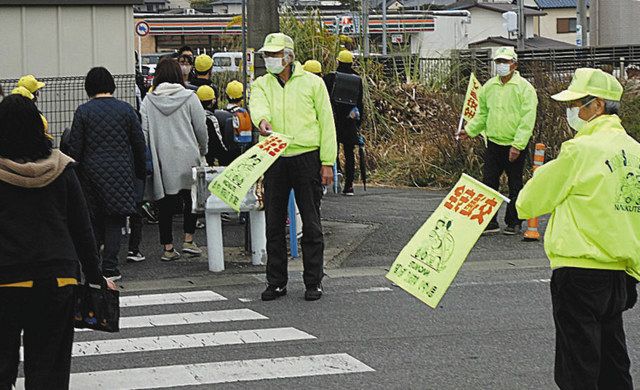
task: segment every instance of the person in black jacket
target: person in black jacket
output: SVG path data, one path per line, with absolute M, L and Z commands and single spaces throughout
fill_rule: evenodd
M 85 89 L 91 100 L 77 108 L 75 113 L 68 143 L 70 156 L 80 163 L 79 170 L 81 183 L 90 208 L 96 239 L 99 245 L 104 245 L 102 260 L 102 271 L 105 276 L 114 280 L 122 278 L 118 268 L 118 255 L 120 248 L 122 232 L 127 216 L 135 214 L 137 210 L 135 180 L 146 178 L 145 153 L 145 141 L 140 122 L 134 109 L 127 103 L 114 98 L 115 84 L 113 77 L 105 68 L 98 67 L 90 70 L 85 79 Z
M 208 134 L 208 151 L 205 157 L 209 166 L 227 166 L 241 154 L 239 146 L 234 140 L 234 130 L 233 123 L 234 115 L 226 111 L 218 109 L 217 97 L 213 88 L 209 86 L 200 86 L 197 91 L 197 95 L 205 111 Z
M 72 159 L 51 147 L 45 134 L 38 110 L 32 101 L 21 96 L 14 95 L 5 98 L 0 104 L 0 207 L 0 312 L 0 389 L 11 389 L 16 381 L 20 359 L 21 332 L 24 346 L 24 360 L 25 388 L 30 389 L 68 389 L 73 336 L 74 298 L 74 286 L 80 280 L 79 265 L 87 283 L 105 284 L 99 269 L 99 259 L 86 204 Z M 115 289 L 114 283 L 106 282 L 109 287 Z
M 360 80 L 359 91 L 355 91 L 358 97 L 356 106 L 335 101 L 335 97 L 333 92 L 336 79 L 340 73 L 354 75 L 358 75 L 356 71 L 352 68 L 353 60 L 353 54 L 345 50 L 339 53 L 338 62 L 338 66 L 336 72 L 327 74 L 324 79 L 331 98 L 337 134 L 338 143 L 343 145 L 345 160 L 345 181 L 343 194 L 349 196 L 354 196 L 353 185 L 355 174 L 355 148 L 358 143 L 359 130 L 364 116 L 363 93 L 363 89 L 362 80 Z

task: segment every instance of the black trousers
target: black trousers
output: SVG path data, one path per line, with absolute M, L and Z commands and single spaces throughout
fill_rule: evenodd
M 324 274 L 324 241 L 321 223 L 320 208 L 322 196 L 322 190 L 320 173 L 321 167 L 319 153 L 316 151 L 293 157 L 280 157 L 265 174 L 264 182 L 265 190 L 265 195 L 267 250 L 268 257 L 266 271 L 267 280 L 270 285 L 285 286 L 288 280 L 288 262 L 286 236 L 286 223 L 289 195 L 292 188 L 295 192 L 296 202 L 300 211 L 303 224 L 303 236 L 301 242 L 303 254 L 303 264 L 304 268 L 303 277 L 305 286 L 312 287 L 320 283 Z
M 561 390 L 632 390 L 633 386 L 630 374 L 630 361 L 627 350 L 622 314 L 627 304 L 627 293 L 626 276 L 623 271 L 616 271 L 570 268 L 560 268 L 553 271 L 551 282 L 551 291 L 556 338 L 555 380 Z
M 142 211 L 141 209 L 142 205 L 138 205 L 138 209 L 137 213 L 130 216 L 129 219 L 129 226 L 131 230 L 128 243 L 128 250 L 135 253 L 139 251 L 139 247 L 142 240 L 142 234 L 143 224 Z
M 21 332 L 23 332 L 25 385 L 26 389 L 67 389 L 69 385 L 70 366 L 74 331 L 73 326 L 74 286 L 58 287 L 56 281 L 52 280 L 36 280 L 33 288 L 0 287 L 0 390 L 9 390 L 15 382 L 18 374 L 19 360 L 19 351 L 21 344 Z
M 182 204 L 183 220 L 183 229 L 185 234 L 194 234 L 196 230 L 197 215 L 192 213 L 191 190 L 181 190 L 178 194 L 172 195 L 167 195 L 163 198 L 159 200 L 159 224 L 160 240 L 162 245 L 173 244 L 173 220 L 174 212 L 179 205 Z
M 122 229 L 126 223 L 126 217 L 115 215 L 107 215 L 99 212 L 94 212 L 93 226 L 96 237 L 96 242 L 99 248 L 104 245 L 102 256 L 102 263 L 101 267 L 103 271 L 113 271 L 117 269 L 119 261 L 118 257 L 121 245 L 122 237 Z
M 355 177 L 355 151 L 356 145 L 348 144 L 342 144 L 345 158 L 345 167 L 344 176 L 345 180 L 344 187 L 345 190 L 352 189 Z
M 502 146 L 489 141 L 484 158 L 483 183 L 496 190 L 500 189 L 500 178 L 504 172 L 507 174 L 509 191 L 509 197 L 511 201 L 507 206 L 505 220 L 506 226 L 521 226 L 522 220 L 518 219 L 518 215 L 515 206 L 516 201 L 519 193 L 523 187 L 523 177 L 524 165 L 528 151 L 527 149 L 521 151 L 520 156 L 513 162 L 509 162 L 509 153 L 511 146 Z M 488 226 L 497 225 L 497 213 L 496 214 Z

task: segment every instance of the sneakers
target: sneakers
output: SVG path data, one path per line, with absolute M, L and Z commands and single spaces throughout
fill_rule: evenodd
M 323 293 L 321 284 L 317 284 L 319 285 L 309 287 L 306 289 L 304 299 L 307 301 L 315 301 L 320 299 Z
M 271 301 L 283 296 L 287 294 L 287 290 L 286 287 L 279 287 L 271 285 L 268 285 L 264 292 L 261 295 L 262 302 L 263 301 Z
M 506 235 L 517 235 L 519 234 L 521 230 L 521 226 L 517 225 L 513 225 L 515 226 L 509 226 L 504 229 L 503 234 Z
M 139 250 L 137 251 L 129 251 L 126 258 L 128 262 L 141 262 L 147 259 L 146 258 Z
M 199 220 L 197 220 L 196 223 L 196 228 L 199 229 L 204 229 L 205 227 L 205 223 L 203 221 Z
M 103 272 L 103 276 L 107 279 L 111 281 L 116 281 L 121 279 L 123 277 L 118 269 L 113 269 L 115 270 L 104 270 Z
M 354 196 L 354 192 L 353 187 L 349 187 L 351 188 L 345 188 L 344 192 L 343 190 L 343 195 L 346 196 Z
M 489 223 L 489 224 L 486 228 L 482 234 L 483 235 L 488 235 L 498 233 L 501 231 L 499 225 L 496 223 Z
M 196 244 L 195 242 L 184 242 L 182 252 L 198 256 L 202 254 L 203 252 Z
M 174 248 L 173 249 L 169 251 L 165 250 L 163 255 L 160 260 L 167 262 L 174 261 L 180 258 L 181 254 Z
M 142 216 L 146 219 L 148 224 L 157 224 L 158 222 L 158 218 L 151 204 L 147 202 L 145 202 L 141 207 L 143 212 Z

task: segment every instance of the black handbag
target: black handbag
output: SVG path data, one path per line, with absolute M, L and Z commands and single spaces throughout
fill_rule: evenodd
M 89 329 L 106 332 L 114 333 L 119 331 L 120 306 L 119 305 L 119 292 L 107 288 L 104 282 L 102 286 L 78 285 L 76 289 L 76 295 L 74 315 L 74 327 L 81 329 Z

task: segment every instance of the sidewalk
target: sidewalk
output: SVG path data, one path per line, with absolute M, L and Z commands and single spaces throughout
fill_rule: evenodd
M 446 192 L 412 188 L 369 188 L 367 192 L 356 186 L 356 197 L 328 194 L 323 201 L 322 209 L 325 234 L 325 260 L 327 270 L 342 267 L 388 267 L 403 247 L 427 218 L 438 206 Z M 125 263 L 127 246 L 125 237 L 122 248 L 120 269 L 123 275 L 123 282 L 192 277 L 228 277 L 232 275 L 252 273 L 264 275 L 265 266 L 251 266 L 250 257 L 244 253 L 244 227 L 233 218 L 231 222 L 223 224 L 226 270 L 218 274 L 208 272 L 205 229 L 198 229 L 194 240 L 206 251 L 200 258 L 191 258 L 185 255 L 178 261 L 167 263 L 159 261 L 162 253 L 157 225 L 145 225 L 143 231 L 143 241 L 140 249 L 148 259 L 141 263 Z M 495 236 L 481 237 L 466 262 L 494 262 L 498 260 L 515 263 L 535 259 L 535 264 L 546 264 L 542 242 L 523 242 L 521 236 Z M 181 249 L 182 229 L 181 217 L 176 215 L 174 223 L 174 234 L 177 249 Z M 290 259 L 290 271 L 302 270 L 302 259 Z M 546 221 L 541 221 L 542 229 L 546 226 Z

